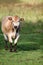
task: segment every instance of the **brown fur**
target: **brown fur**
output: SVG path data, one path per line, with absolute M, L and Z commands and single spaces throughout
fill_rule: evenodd
M 6 34 L 7 32 L 8 34 L 11 30 L 15 30 L 13 28 L 12 21 L 17 22 L 19 22 L 16 20 L 23 21 L 25 20 L 23 18 L 19 18 L 16 14 L 16 16 L 13 16 L 5 17 L 2 22 L 2 32 Z
M 12 29 L 13 25 L 12 27 L 12 21 L 10 16 L 7 20 L 2 21 L 2 31 L 5 33 L 9 33 Z
M 16 15 L 17 16 L 12 17 L 14 18 L 14 22 L 19 22 L 16 20 L 23 21 L 24 21 L 24 18 L 20 18 L 20 17 Z

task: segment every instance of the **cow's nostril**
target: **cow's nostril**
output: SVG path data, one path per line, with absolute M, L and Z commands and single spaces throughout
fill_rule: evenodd
M 15 30 L 17 27 L 18 26 L 14 26 Z

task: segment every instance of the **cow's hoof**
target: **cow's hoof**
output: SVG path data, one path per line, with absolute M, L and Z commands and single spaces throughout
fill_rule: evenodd
M 17 52 L 17 50 L 14 50 L 14 52 Z
M 8 50 L 8 46 L 7 47 L 6 45 L 5 50 Z
M 11 49 L 10 52 L 13 52 Z
M 8 50 L 6 47 L 5 50 Z

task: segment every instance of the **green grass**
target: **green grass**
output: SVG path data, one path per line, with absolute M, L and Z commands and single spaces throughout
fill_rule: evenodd
M 6 51 L 4 47 L 5 45 L 4 39 L 2 34 L 1 36 L 0 34 L 0 65 L 43 65 L 43 22 L 41 21 L 36 22 L 38 23 L 30 23 L 32 22 L 28 23 L 23 23 L 21 24 L 21 28 L 20 35 L 21 35 L 19 40 L 18 43 L 17 48 L 17 52 L 16 53 L 12 52 L 13 53 L 9 52 L 9 49 Z M 1 29 L 0 32 L 1 34 Z M 9 43 L 8 44 L 9 46 Z
M 18 6 L 14 4 L 19 4 L 17 3 L 15 3 L 18 2 L 17 0 L 16 2 L 14 3 L 13 4 L 14 0 L 10 1 L 12 0 L 7 0 L 7 2 L 6 4 L 6 0 L 4 0 L 4 3 L 3 0 L 0 0 L 0 23 L 2 19 L 4 16 L 10 15 L 14 15 L 12 16 L 17 15 L 24 18 L 24 22 L 21 22 L 21 23 L 20 38 L 17 44 L 17 52 L 16 53 L 12 52 L 13 53 L 9 52 L 9 49 L 6 51 L 4 47 L 5 45 L 3 34 L 2 36 L 1 33 L 2 35 L 1 26 L 0 24 L 0 65 L 43 65 L 43 5 L 39 6 L 37 6 L 33 5 L 32 7 L 24 5 L 19 6 L 21 5 Z M 43 3 L 43 0 L 25 0 L 27 1 L 23 0 L 18 1 L 20 2 L 23 2 L 25 5 L 25 3 L 32 4 L 39 4 Z M 9 1 L 10 3 L 11 4 L 8 3 Z M 9 42 L 8 45 L 9 47 Z

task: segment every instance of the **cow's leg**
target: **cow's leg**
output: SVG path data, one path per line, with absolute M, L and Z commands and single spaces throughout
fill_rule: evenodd
M 12 43 L 10 43 L 10 52 L 12 52 Z
M 17 34 L 14 41 L 14 53 L 16 50 L 17 42 L 20 36 L 18 33 Z
M 8 37 L 10 44 L 10 52 L 12 52 L 12 44 L 13 42 L 10 34 Z
M 5 50 L 9 49 L 8 48 L 8 44 L 7 46 L 8 39 L 6 35 L 4 33 L 5 43 Z

